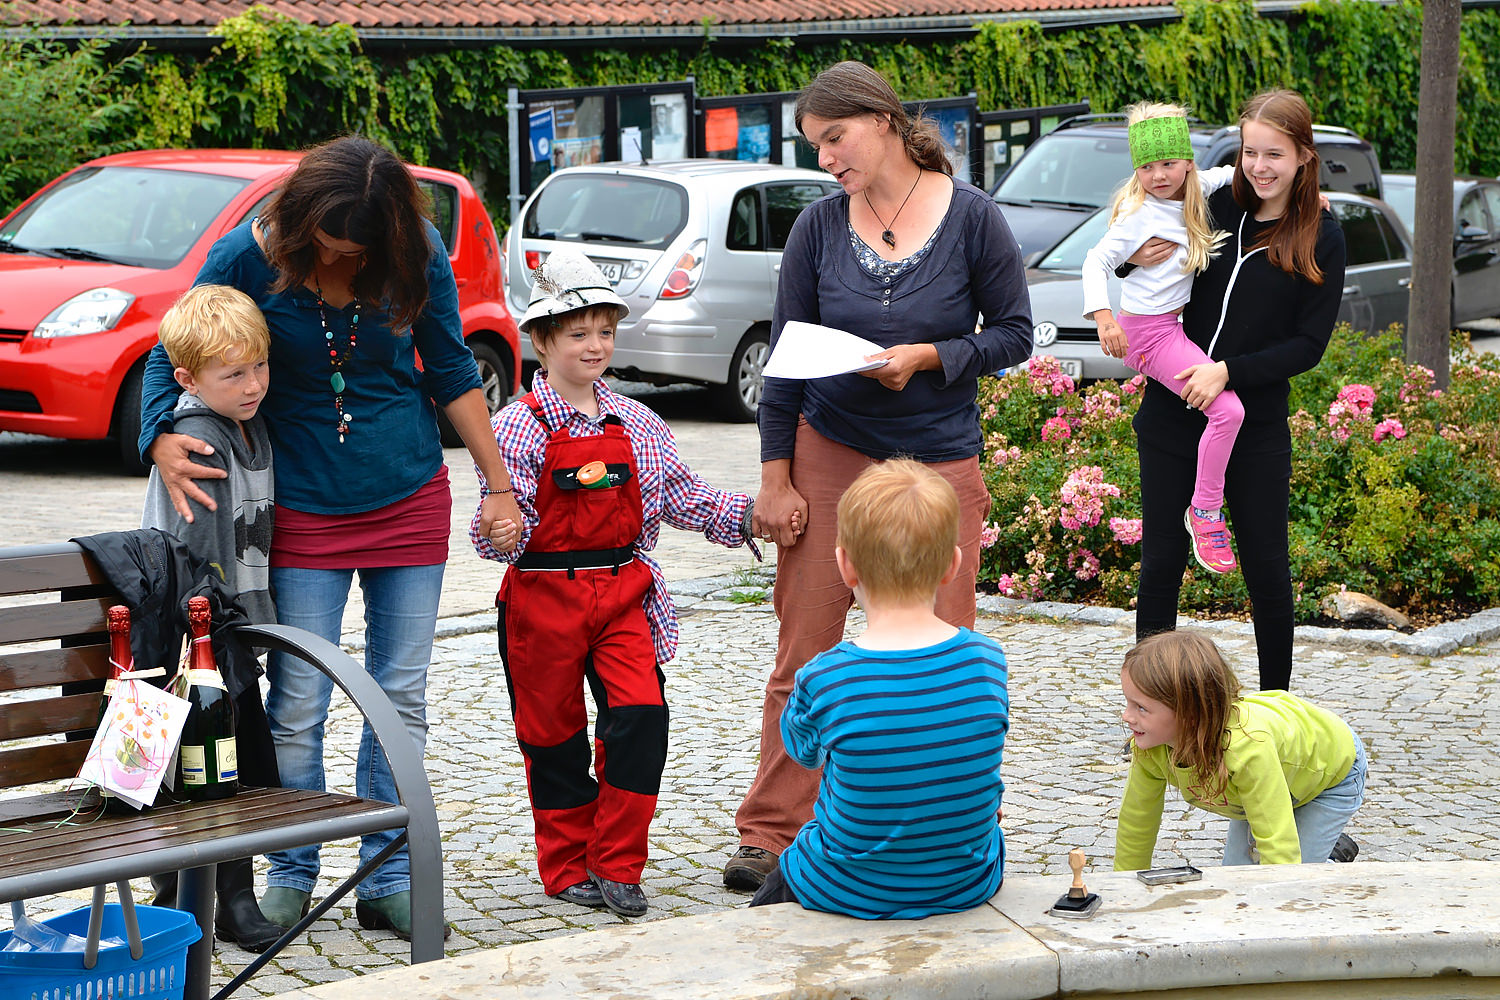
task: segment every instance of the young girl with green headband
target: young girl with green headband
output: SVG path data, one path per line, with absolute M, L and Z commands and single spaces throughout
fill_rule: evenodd
M 1143 102 L 1126 109 L 1128 137 L 1134 172 L 1113 200 L 1108 231 L 1087 256 L 1083 267 L 1084 314 L 1095 319 L 1103 351 L 1180 395 L 1185 384 L 1176 376 L 1192 365 L 1210 362 L 1209 356 L 1185 335 L 1180 316 L 1189 298 L 1194 275 L 1206 268 L 1224 234 L 1212 230 L 1205 196 L 1232 181 L 1233 165 L 1197 171 L 1184 108 L 1173 105 Z M 1222 511 L 1225 472 L 1245 411 L 1234 391 L 1223 391 L 1204 411 L 1208 423 L 1199 440 L 1197 470 L 1192 499 L 1183 516 L 1197 562 L 1211 573 L 1228 573 L 1238 566 Z M 1151 237 L 1160 237 L 1177 244 L 1176 252 L 1160 263 L 1135 269 L 1123 281 L 1119 317 L 1110 310 L 1107 284 L 1109 275 Z

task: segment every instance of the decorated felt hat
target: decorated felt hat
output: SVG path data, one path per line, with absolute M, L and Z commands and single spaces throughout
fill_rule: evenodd
M 609 305 L 618 308 L 620 319 L 629 314 L 629 307 L 615 291 L 600 269 L 580 249 L 565 247 L 552 252 L 540 266 L 531 272 L 532 286 L 528 307 L 519 325 L 525 331 L 534 321 L 594 306 Z

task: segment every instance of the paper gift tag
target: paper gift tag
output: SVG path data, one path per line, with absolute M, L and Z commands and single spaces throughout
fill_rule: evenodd
M 79 774 L 80 779 L 101 787 L 140 808 L 152 804 L 164 777 L 168 776 L 189 708 L 187 701 L 126 674 L 118 680 L 107 710 Z

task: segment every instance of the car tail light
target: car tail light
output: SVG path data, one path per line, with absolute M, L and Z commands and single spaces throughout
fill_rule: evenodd
M 665 280 L 659 297 L 663 299 L 676 299 L 685 297 L 692 293 L 702 276 L 702 268 L 707 248 L 707 240 L 697 240 L 678 259 Z
M 524 252 L 524 260 L 526 268 L 533 271 L 541 266 L 542 260 L 540 252 L 533 250 L 529 250 Z

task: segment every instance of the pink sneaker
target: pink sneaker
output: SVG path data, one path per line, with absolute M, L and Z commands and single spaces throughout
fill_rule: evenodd
M 1225 521 L 1198 517 L 1191 505 L 1186 511 L 1184 517 L 1185 526 L 1192 539 L 1195 558 L 1204 569 L 1217 574 L 1225 574 L 1237 569 L 1238 565 L 1231 543 L 1231 536 Z

